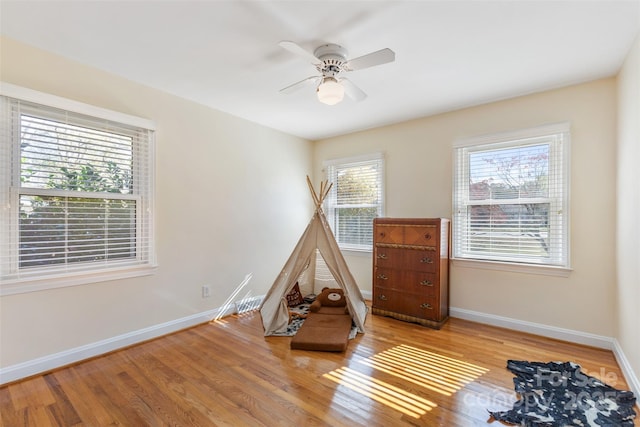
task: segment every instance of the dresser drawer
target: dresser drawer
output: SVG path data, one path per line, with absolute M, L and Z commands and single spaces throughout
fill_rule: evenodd
M 382 224 L 376 224 L 374 230 L 374 240 L 378 243 L 382 243 L 415 246 L 437 246 L 439 238 L 439 231 L 437 225 L 404 225 Z
M 400 261 L 403 257 L 405 250 L 403 249 L 393 248 L 381 246 L 376 246 L 374 249 L 374 265 L 381 267 L 393 267 L 400 268 Z
M 402 266 L 404 269 L 416 271 L 434 272 L 436 271 L 439 263 L 439 256 L 434 250 L 417 250 L 411 249 L 403 251 L 403 257 Z
M 437 268 L 439 260 L 438 254 L 433 250 L 406 249 L 380 246 L 376 246 L 374 256 L 375 265 L 379 267 L 392 267 L 403 270 L 422 271 L 435 272 Z
M 439 286 L 436 274 L 425 272 L 407 271 L 394 269 L 376 268 L 374 275 L 374 285 L 382 288 L 393 289 L 397 291 L 413 293 L 423 295 L 436 295 Z
M 375 229 L 374 240 L 379 243 L 398 244 L 403 244 L 404 226 L 376 226 Z
M 439 320 L 440 314 L 438 299 L 434 296 L 419 295 L 406 293 L 402 294 L 383 288 L 376 288 L 374 292 L 374 301 L 372 301 L 373 307 L 379 309 L 391 312 L 395 312 L 414 317 L 432 320 Z
M 424 246 L 429 246 L 434 247 L 437 245 L 438 237 L 438 227 L 434 225 L 427 225 L 423 226 L 405 226 L 403 241 L 405 245 Z

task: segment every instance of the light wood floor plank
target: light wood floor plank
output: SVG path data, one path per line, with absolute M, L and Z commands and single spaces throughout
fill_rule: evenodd
M 0 426 L 32 426 L 174 425 L 187 426 L 440 426 L 487 426 L 488 410 L 507 410 L 516 400 L 512 375 L 506 368 L 507 360 L 554 361 L 571 361 L 581 364 L 585 371 L 620 389 L 628 389 L 611 351 L 587 347 L 452 318 L 440 331 L 370 314 L 366 320 L 367 333 L 353 339 L 344 353 L 307 352 L 289 349 L 290 337 L 264 337 L 259 313 L 253 312 L 228 317 L 0 388 Z

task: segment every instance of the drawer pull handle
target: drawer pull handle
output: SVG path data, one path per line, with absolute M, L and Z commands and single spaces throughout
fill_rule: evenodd
M 426 286 L 430 286 L 431 287 L 435 285 L 429 280 L 424 280 L 420 282 L 420 285 Z
M 382 239 L 383 238 L 386 236 L 386 233 L 384 232 L 380 232 L 379 235 Z
M 433 260 L 431 258 L 425 257 L 421 259 L 420 262 L 423 263 L 429 264 L 433 264 Z
M 382 274 L 378 274 L 377 277 L 377 278 L 382 280 L 386 280 L 388 279 L 386 275 Z
M 387 255 L 384 253 L 380 253 L 382 254 L 378 254 L 377 257 L 379 259 L 387 259 Z
M 424 236 L 426 240 L 430 240 L 431 239 L 431 235 L 430 233 L 426 233 Z
M 427 303 L 424 303 L 420 305 L 420 308 L 431 309 L 433 309 L 432 305 Z
M 385 301 L 389 299 L 384 295 L 381 295 L 377 298 L 380 300 L 381 300 Z

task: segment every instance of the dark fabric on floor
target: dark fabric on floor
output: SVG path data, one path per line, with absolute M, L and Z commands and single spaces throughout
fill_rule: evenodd
M 515 375 L 514 382 L 515 390 L 519 395 L 519 399 L 509 411 L 489 412 L 494 419 L 513 425 L 555 427 L 574 426 L 633 427 L 636 414 L 633 408 L 636 398 L 631 391 L 618 390 L 603 383 L 599 380 L 583 373 L 580 366 L 571 362 L 554 362 L 546 363 L 509 360 L 506 367 Z
M 292 315 L 292 320 L 288 326 L 286 331 L 279 333 L 275 332 L 271 335 L 278 336 L 294 336 L 304 322 L 306 317 L 310 310 L 310 303 L 304 303 L 294 307 L 288 307 Z

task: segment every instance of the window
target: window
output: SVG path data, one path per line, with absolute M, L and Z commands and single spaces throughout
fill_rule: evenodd
M 153 167 L 152 163 L 153 133 L 150 129 L 2 95 L 1 127 L 2 137 L 0 149 L 2 166 L 0 225 L 2 236 L 0 243 L 0 275 L 3 285 L 76 273 L 83 274 L 127 269 L 153 265 L 152 201 Z M 70 105 L 80 106 L 69 101 Z M 95 107 L 85 106 L 96 111 Z
M 453 239 L 453 257 L 459 259 L 494 261 L 569 268 L 568 214 L 569 124 L 557 124 L 518 132 L 471 139 L 457 143 L 454 148 Z
M 373 219 L 383 215 L 383 200 L 384 160 L 382 154 L 376 154 L 363 157 L 340 159 L 324 162 L 328 179 L 333 185 L 329 194 L 325 200 L 327 217 L 341 249 L 360 251 L 371 251 L 373 242 Z

